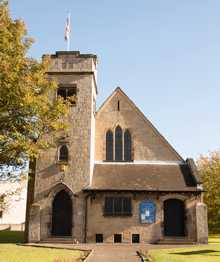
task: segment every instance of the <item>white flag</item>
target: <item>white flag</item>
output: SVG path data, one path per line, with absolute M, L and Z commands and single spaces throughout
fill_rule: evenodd
M 67 17 L 65 31 L 64 37 L 65 41 L 69 41 L 70 39 L 71 28 L 70 13 Z

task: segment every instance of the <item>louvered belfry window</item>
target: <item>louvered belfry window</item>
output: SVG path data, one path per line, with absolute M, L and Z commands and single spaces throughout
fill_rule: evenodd
M 69 158 L 68 153 L 68 149 L 66 145 L 62 145 L 59 150 L 59 161 L 64 162 L 68 162 L 68 156 Z
M 112 161 L 113 159 L 113 134 L 111 130 L 108 130 L 106 134 L 106 160 L 108 161 Z
M 131 135 L 128 129 L 126 129 L 124 133 L 124 160 L 127 161 L 131 161 L 132 159 L 131 151 L 132 151 L 131 139 Z
M 115 130 L 115 160 L 118 161 L 122 161 L 123 159 L 122 143 L 122 130 L 120 126 L 117 126 Z

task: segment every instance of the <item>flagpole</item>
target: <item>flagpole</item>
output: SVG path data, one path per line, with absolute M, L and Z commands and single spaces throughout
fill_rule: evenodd
M 71 33 L 71 29 L 70 29 L 69 33 L 69 35 L 67 43 L 67 51 L 70 51 L 70 43 Z M 71 28 L 71 18 L 70 11 L 68 15 L 69 19 L 69 29 L 70 27 Z
M 70 51 L 70 45 L 71 29 L 71 17 L 69 12 L 67 18 L 66 22 L 65 33 L 64 38 L 66 42 L 66 51 Z

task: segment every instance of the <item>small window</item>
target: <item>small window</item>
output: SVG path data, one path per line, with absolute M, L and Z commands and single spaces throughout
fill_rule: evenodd
M 138 234 L 132 234 L 132 243 L 140 243 L 140 235 Z
M 118 99 L 118 101 L 117 108 L 119 112 L 120 110 L 120 101 Z
M 68 149 L 66 145 L 62 145 L 59 150 L 59 161 L 64 162 L 68 162 L 68 156 L 69 158 L 68 153 Z
M 71 104 L 75 105 L 76 103 L 76 87 L 59 87 L 57 90 L 57 96 L 59 96 L 63 98 L 65 100 L 69 99 L 67 100 L 69 100 Z
M 114 243 L 122 243 L 122 235 L 120 234 L 114 234 Z
M 96 234 L 96 243 L 103 243 L 103 234 Z

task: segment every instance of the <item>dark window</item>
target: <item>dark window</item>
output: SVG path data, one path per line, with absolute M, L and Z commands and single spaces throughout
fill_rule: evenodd
M 118 111 L 120 111 L 120 101 L 118 99 Z
M 59 153 L 59 161 L 67 162 L 68 160 L 68 149 L 66 145 L 62 145 L 60 148 Z
M 114 243 L 121 243 L 122 241 L 122 235 L 120 234 L 114 234 Z
M 123 203 L 123 199 L 119 197 L 115 197 L 117 198 L 114 198 L 114 203 L 113 201 L 114 205 L 114 214 L 117 215 L 121 215 L 123 211 L 122 207 Z
M 96 234 L 96 243 L 103 243 L 103 234 Z
M 3 211 L 0 211 L 0 218 L 4 217 L 3 216 Z
M 131 213 L 131 208 L 132 210 L 131 203 L 131 198 L 125 197 L 127 198 L 123 198 L 123 211 L 125 215 L 130 215 Z
M 131 216 L 132 214 L 131 198 L 129 197 L 107 197 L 105 198 L 105 202 L 104 215 L 107 216 Z
M 138 234 L 132 234 L 132 243 L 140 243 L 140 235 Z
M 124 160 L 127 161 L 131 161 L 132 159 L 132 147 L 131 136 L 129 130 L 125 130 L 124 135 Z
M 113 198 L 111 197 L 106 197 L 105 199 L 105 203 L 104 214 L 107 215 L 113 215 L 114 213 Z
M 57 90 L 57 95 L 62 97 L 65 100 L 70 99 L 68 100 L 72 103 L 70 104 L 76 104 L 76 87 L 59 87 Z
M 121 161 L 123 160 L 122 155 L 122 130 L 120 126 L 117 126 L 115 130 L 115 160 L 117 161 Z
M 108 161 L 112 161 L 113 159 L 113 135 L 112 131 L 108 130 L 110 131 L 107 131 L 106 136 L 106 160 Z

